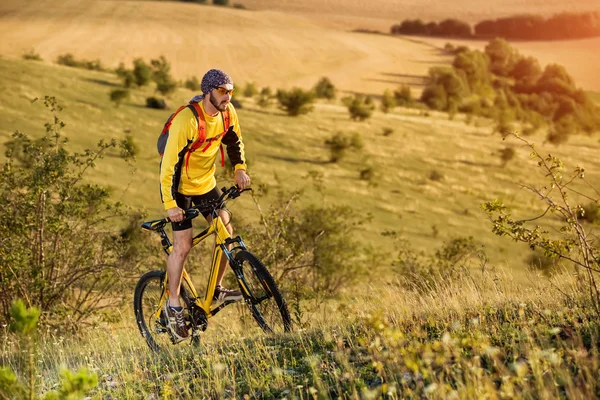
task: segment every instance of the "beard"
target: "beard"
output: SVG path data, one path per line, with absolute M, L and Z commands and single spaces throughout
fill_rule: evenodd
M 226 110 L 227 108 L 227 101 L 224 101 L 221 103 L 219 105 L 211 95 L 209 99 L 211 103 L 216 109 L 217 109 L 222 112 Z

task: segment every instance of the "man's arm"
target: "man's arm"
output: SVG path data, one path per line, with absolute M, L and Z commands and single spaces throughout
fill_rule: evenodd
M 247 167 L 245 157 L 244 146 L 238 119 L 235 111 L 231 105 L 230 108 L 230 117 L 233 123 L 232 124 L 222 139 L 222 143 L 226 145 L 228 157 L 234 167 L 235 175 L 235 182 L 242 190 L 250 186 L 250 178 L 246 172 Z

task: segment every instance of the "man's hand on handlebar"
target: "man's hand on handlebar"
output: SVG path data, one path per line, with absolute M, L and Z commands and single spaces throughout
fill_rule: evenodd
M 234 180 L 236 185 L 237 185 L 240 190 L 243 190 L 250 186 L 251 182 L 250 178 L 247 174 L 246 171 L 242 169 L 237 169 L 239 170 L 235 171 L 235 176 Z
M 168 217 L 171 222 L 181 222 L 184 218 L 184 212 L 181 208 L 177 207 L 175 207 L 167 210 Z

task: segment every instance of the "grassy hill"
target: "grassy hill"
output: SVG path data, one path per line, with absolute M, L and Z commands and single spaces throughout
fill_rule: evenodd
M 541 205 L 517 186 L 517 182 L 543 182 L 533 172 L 534 166 L 526 151 L 492 133 L 490 123 L 480 119 L 467 126 L 460 115 L 450 122 L 447 115 L 399 108 L 389 115 L 378 112 L 367 122 L 352 122 L 345 108 L 337 103 L 319 103 L 311 114 L 295 118 L 289 117 L 274 107 L 264 110 L 248 99 L 242 99 L 243 107 L 239 112 L 254 184 L 263 183 L 291 190 L 303 186 L 308 189 L 302 203 L 348 204 L 365 216 L 371 213 L 372 219 L 356 236 L 380 248 L 384 264 L 395 257 L 391 240 L 380 235 L 384 231 L 394 230 L 409 238 L 416 247 L 431 251 L 440 247 L 444 241 L 457 236 L 472 236 L 482 243 L 490 257 L 490 266 L 508 266 L 526 279 L 521 265 L 530 250 L 491 235 L 489 225 L 479 207 L 485 201 L 500 198 L 515 206 L 515 213 L 529 218 L 542 209 Z M 134 173 L 116 154 L 104 160 L 91 176 L 93 181 L 113 187 L 115 196 L 133 206 L 146 208 L 153 217 L 163 214 L 158 191 L 158 157 L 155 149 L 156 137 L 170 112 L 145 109 L 145 97 L 152 94 L 151 88 L 134 90 L 131 99 L 117 108 L 109 102 L 108 92 L 119 83 L 113 74 L 76 69 L 37 62 L 0 58 L 0 141 L 5 142 L 14 130 L 40 136 L 50 115 L 39 102 L 31 103 L 32 99 L 54 94 L 65 108 L 60 117 L 67 123 L 65 131 L 73 148 L 79 150 L 92 146 L 101 138 L 133 136 L 140 149 Z M 600 146 L 595 138 L 575 137 L 559 148 L 544 145 L 539 149 L 562 157 L 568 167 L 583 164 L 587 169 L 587 178 L 597 187 L 600 182 L 600 161 L 595 156 Z M 338 132 L 359 134 L 365 146 L 360 153 L 350 154 L 339 163 L 330 163 L 325 140 Z M 251 220 L 258 217 L 250 198 L 238 200 L 233 210 Z M 169 102 L 172 109 L 190 99 L 194 93 L 180 88 Z M 498 151 L 506 146 L 516 147 L 516 158 L 503 167 Z M 307 176 L 311 172 L 321 176 L 324 188 L 322 196 L 313 188 Z M 373 168 L 376 176 L 369 182 L 358 178 L 367 165 Z M 394 129 L 390 136 L 383 136 L 384 127 Z M 542 143 L 544 138 L 531 138 Z

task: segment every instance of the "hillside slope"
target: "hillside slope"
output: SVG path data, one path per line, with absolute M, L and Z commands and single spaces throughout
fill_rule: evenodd
M 449 239 L 460 236 L 472 236 L 482 243 L 490 257 L 490 265 L 519 267 L 530 252 L 526 247 L 495 237 L 480 207 L 482 202 L 499 198 L 514 206 L 515 215 L 531 217 L 542 208 L 540 203 L 518 187 L 517 182 L 540 183 L 544 180 L 534 173 L 535 167 L 526 150 L 491 133 L 489 122 L 478 120 L 466 126 L 461 115 L 451 122 L 445 114 L 420 115 L 417 110 L 399 109 L 389 114 L 376 113 L 366 122 L 351 122 L 345 107 L 335 103 L 319 103 L 312 114 L 296 118 L 288 117 L 274 107 L 262 110 L 252 101 L 241 98 L 244 107 L 238 111 L 254 184 L 270 184 L 273 193 L 277 186 L 289 190 L 305 187 L 302 204 L 342 204 L 351 206 L 366 219 L 365 227 L 356 231 L 356 236 L 379 248 L 384 264 L 394 258 L 395 251 L 389 238 L 383 238 L 380 233 L 392 230 L 409 239 L 415 247 L 432 252 Z M 78 150 L 93 146 L 102 138 L 122 139 L 130 133 L 140 149 L 134 172 L 116 154 L 105 159 L 91 176 L 92 181 L 113 187 L 113 194 L 132 206 L 146 208 L 153 218 L 163 214 L 158 189 L 158 159 L 155 146 L 156 138 L 170 112 L 144 108 L 145 98 L 153 93 L 151 88 L 135 90 L 130 100 L 117 108 L 109 102 L 108 92 L 119 84 L 117 78 L 111 74 L 82 70 L 36 62 L 0 59 L 0 142 L 5 143 L 13 131 L 18 130 L 35 136 L 43 134 L 43 124 L 52 117 L 39 102 L 31 103 L 32 99 L 54 94 L 64 107 L 61 117 L 67 124 L 64 133 L 69 137 L 72 148 Z M 574 137 L 558 148 L 543 144 L 543 137 L 534 137 L 543 153 L 550 152 L 562 158 L 568 168 L 580 164 L 586 168 L 586 177 L 596 187 L 600 187 L 600 161 L 596 155 L 600 146 L 595 138 Z M 359 135 L 364 145 L 360 153 L 350 153 L 339 163 L 330 163 L 325 140 L 338 132 Z M 257 220 L 258 214 L 250 197 L 238 199 L 232 209 L 237 216 Z M 169 102 L 171 109 L 189 100 L 195 93 L 181 88 Z M 503 167 L 498 151 L 506 146 L 516 148 L 516 158 Z M 310 172 L 322 177 L 323 193 L 316 192 L 307 176 Z M 371 166 L 375 175 L 371 181 L 360 180 L 360 172 Z M 383 136 L 384 128 L 392 128 L 393 134 Z M 230 180 L 220 179 L 218 185 L 228 184 Z M 267 206 L 271 200 L 267 197 L 263 206 Z M 440 179 L 431 179 L 432 174 Z

